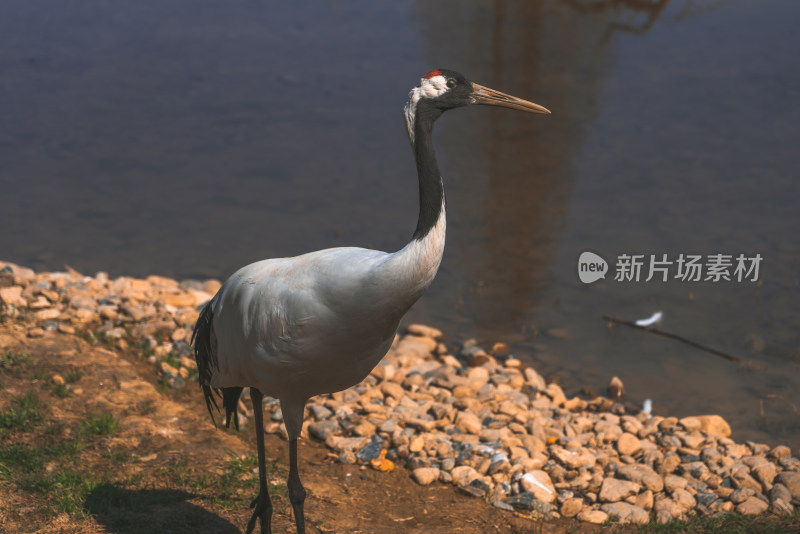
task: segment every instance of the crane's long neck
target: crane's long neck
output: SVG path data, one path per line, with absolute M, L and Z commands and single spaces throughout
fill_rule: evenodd
M 409 137 L 415 157 L 419 183 L 419 216 L 413 239 L 420 241 L 428 237 L 431 232 L 435 232 L 440 219 L 444 222 L 445 212 L 445 202 L 443 185 L 434 150 L 432 133 L 434 121 L 441 115 L 441 111 L 427 105 L 425 101 L 421 101 L 412 109 L 408 109 L 414 105 L 413 101 L 408 104 L 406 111 L 407 128 L 409 132 Z M 444 240 L 444 227 L 441 227 L 441 239 Z
M 393 254 L 387 265 L 391 278 L 395 281 L 393 289 L 397 297 L 397 303 L 403 314 L 422 294 L 434 278 L 442 259 L 446 234 L 445 200 L 442 180 L 435 156 L 432 137 L 433 123 L 442 112 L 422 101 L 418 103 L 413 100 L 406 106 L 406 123 L 417 166 L 419 187 L 419 214 L 416 229 L 410 242 L 401 250 Z

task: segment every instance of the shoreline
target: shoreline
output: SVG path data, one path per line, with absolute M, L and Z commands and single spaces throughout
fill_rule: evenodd
M 398 336 L 388 354 L 362 383 L 343 392 L 315 397 L 308 404 L 302 437 L 323 441 L 342 463 L 359 463 L 381 471 L 404 465 L 418 484 L 451 483 L 459 492 L 484 499 L 501 509 L 538 517 L 566 517 L 599 524 L 614 518 L 623 523 L 666 522 L 696 514 L 711 515 L 730 513 L 792 515 L 800 501 L 800 462 L 788 447 L 730 440 L 731 429 L 722 417 L 712 414 L 680 418 L 651 415 L 602 396 L 591 399 L 568 398 L 558 384 L 549 384 L 531 367 L 505 354 L 501 345 L 488 352 L 468 341 L 453 350 L 442 342 L 442 333 L 431 326 L 409 325 L 404 336 Z M 104 272 L 88 277 L 74 271 L 41 273 L 0 261 L 0 314 L 22 328 L 26 336 L 36 338 L 56 332 L 83 335 L 93 343 L 105 343 L 121 349 L 135 349 L 157 369 L 166 385 L 179 389 L 196 380 L 196 366 L 188 343 L 199 306 L 212 297 L 221 284 L 215 280 L 181 282 L 156 275 L 141 279 L 122 277 L 111 280 Z M 279 410 L 274 399 L 266 398 L 267 432 L 286 436 Z M 241 399 L 237 416 L 243 425 L 252 413 Z

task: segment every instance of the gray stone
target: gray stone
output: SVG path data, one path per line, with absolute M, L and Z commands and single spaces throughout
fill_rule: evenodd
M 379 457 L 381 451 L 383 446 L 383 440 L 377 436 L 373 436 L 373 440 L 357 452 L 357 457 L 362 462 L 368 462 Z
M 664 482 L 661 476 L 649 467 L 642 464 L 627 464 L 619 467 L 616 472 L 616 477 L 632 481 L 637 483 L 656 493 L 662 491 Z
M 605 478 L 600 489 L 599 496 L 599 500 L 606 502 L 616 502 L 624 499 L 639 492 L 642 487 L 635 482 L 610 478 Z
M 698 504 L 705 506 L 709 506 L 719 498 L 715 493 L 711 492 L 704 492 L 702 493 L 697 493 L 694 497 Z
M 310 412 L 316 421 L 319 421 L 327 419 L 333 415 L 332 411 L 326 407 L 322 405 L 313 404 L 309 406 Z
M 800 504 L 800 472 L 783 472 L 778 477 L 779 481 L 788 489 L 792 496 L 792 504 Z
M 527 511 L 533 509 L 533 504 L 536 500 L 534 495 L 530 492 L 522 492 L 515 496 L 510 497 L 506 502 L 514 508 Z
M 694 497 L 690 493 L 684 489 L 677 488 L 672 493 L 672 498 L 679 507 L 685 513 L 692 509 L 696 506 L 696 502 Z
M 790 504 L 782 499 L 777 499 L 772 501 L 771 508 L 772 513 L 779 515 L 784 515 L 789 516 L 794 513 L 794 507 Z
M 643 525 L 649 523 L 649 514 L 641 508 L 624 502 L 616 502 L 602 505 L 601 510 L 610 516 L 618 518 L 619 522 L 624 524 L 631 523 Z
M 732 492 L 729 498 L 730 501 L 737 505 L 742 503 L 751 497 L 755 495 L 755 491 L 749 488 L 741 488 Z
M 308 427 L 309 433 L 314 437 L 322 441 L 324 441 L 331 435 L 340 430 L 338 421 L 334 419 L 326 419 L 328 420 L 319 421 L 309 424 Z
M 791 503 L 792 499 L 792 495 L 790 491 L 782 484 L 778 483 L 773 485 L 769 493 L 771 500 L 781 499 L 787 503 Z

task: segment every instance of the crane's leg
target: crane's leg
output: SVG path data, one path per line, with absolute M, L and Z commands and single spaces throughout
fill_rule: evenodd
M 263 416 L 263 395 L 257 388 L 250 388 L 250 394 L 254 412 L 256 437 L 258 450 L 259 478 L 259 495 L 251 502 L 251 507 L 254 511 L 247 525 L 246 534 L 252 534 L 256 521 L 259 517 L 261 525 L 261 534 L 271 534 L 271 519 L 273 507 L 268 492 L 267 480 L 266 473 Z
M 298 534 L 305 534 L 304 519 L 304 513 L 303 509 L 306 492 L 301 483 L 298 471 L 297 458 L 297 439 L 295 436 L 290 442 L 289 446 L 290 456 L 290 469 L 287 483 L 290 501 L 292 505 L 294 513 L 297 531 Z

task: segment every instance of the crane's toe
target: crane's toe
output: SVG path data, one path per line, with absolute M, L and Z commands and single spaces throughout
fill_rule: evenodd
M 247 525 L 246 534 L 250 534 L 253 532 L 257 519 L 260 519 L 261 528 L 260 530 L 261 534 L 271 534 L 271 525 L 272 505 L 268 494 L 262 491 L 258 495 L 251 503 L 250 507 L 255 509 Z

